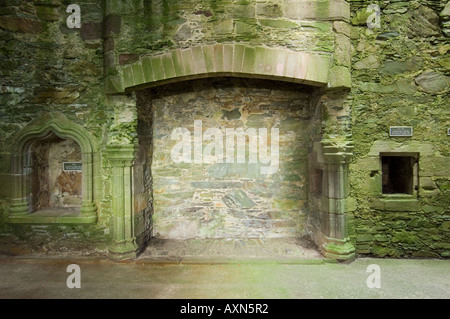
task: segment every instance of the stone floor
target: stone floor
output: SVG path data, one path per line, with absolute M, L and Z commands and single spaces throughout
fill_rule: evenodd
M 180 318 L 180 306 L 173 302 L 165 303 L 160 299 L 181 299 L 182 305 L 190 304 L 205 305 L 206 300 L 193 301 L 196 299 L 244 299 L 243 303 L 254 303 L 261 299 L 260 303 L 270 302 L 269 318 L 289 317 L 289 314 L 282 315 L 271 302 L 262 299 L 296 299 L 289 306 L 290 313 L 303 309 L 322 310 L 308 300 L 304 304 L 298 303 L 298 299 L 394 299 L 401 298 L 450 299 L 450 260 L 388 259 L 358 259 L 351 263 L 289 264 L 249 262 L 220 264 L 154 264 L 139 260 L 116 262 L 102 258 L 82 257 L 62 258 L 29 258 L 0 256 L 0 299 L 155 299 L 159 299 L 154 303 L 141 305 L 160 313 L 169 318 Z M 95 301 L 89 309 L 90 314 L 94 308 L 102 312 L 98 315 L 105 317 L 105 309 L 111 309 L 115 315 L 121 310 L 130 312 L 129 305 L 121 308 L 115 300 L 112 307 Z M 330 316 L 336 316 L 336 312 L 348 313 L 353 311 L 354 302 L 345 304 L 340 301 L 323 310 L 331 310 Z M 69 288 L 67 282 L 74 271 L 68 271 L 68 266 L 74 264 L 80 267 L 80 288 Z M 367 283 L 373 273 L 368 271 L 368 267 L 375 264 L 380 268 L 380 288 L 370 288 Z M 36 307 L 24 307 L 23 300 L 19 300 L 16 304 L 9 301 L 2 303 L 3 308 L 9 305 L 14 312 L 28 310 L 36 312 Z M 72 312 L 79 310 L 82 316 L 86 311 L 86 300 L 76 309 L 73 304 L 66 307 Z M 366 310 L 373 312 L 375 304 L 371 303 Z M 219 308 L 224 305 L 210 301 Z M 406 307 L 399 307 L 403 315 Z M 229 317 L 242 318 L 238 314 Z M 446 309 L 444 304 L 438 309 Z
M 205 239 L 173 240 L 153 238 L 144 252 L 140 255 L 138 259 L 143 261 L 185 263 L 232 262 L 237 262 L 241 260 L 264 261 L 270 261 L 298 263 L 318 262 L 322 261 L 323 257 L 311 241 L 305 237 L 300 238 L 242 239 Z

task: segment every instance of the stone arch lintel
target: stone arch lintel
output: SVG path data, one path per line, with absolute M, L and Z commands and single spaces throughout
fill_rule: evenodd
M 30 123 L 26 126 L 15 136 L 12 151 L 15 155 L 21 153 L 28 143 L 32 140 L 45 136 L 51 132 L 62 138 L 68 138 L 72 139 L 78 143 L 83 153 L 92 153 L 97 152 L 97 148 L 94 142 L 93 144 L 94 138 L 84 128 L 70 120 L 64 115 L 60 113 L 46 113 Z
M 144 56 L 134 63 L 118 67 L 119 75 L 107 77 L 105 85 L 107 93 L 112 94 L 124 93 L 128 90 L 193 79 L 223 76 L 244 77 L 277 80 L 304 84 L 321 87 L 334 86 L 334 81 L 330 80 L 332 58 L 331 54 L 302 52 L 281 48 L 255 47 L 242 44 L 216 44 L 214 45 L 205 45 L 184 49 L 176 49 L 163 54 L 152 56 Z

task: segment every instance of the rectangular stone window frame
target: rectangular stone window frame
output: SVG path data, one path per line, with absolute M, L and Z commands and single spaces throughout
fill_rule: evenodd
M 379 152 L 379 164 L 381 176 L 380 185 L 380 193 L 383 200 L 400 200 L 405 199 L 416 200 L 419 196 L 419 161 L 420 153 L 416 152 Z M 411 192 L 400 192 L 396 193 L 384 192 L 383 187 L 383 177 L 385 173 L 383 166 L 383 159 L 386 159 L 390 157 L 407 158 L 411 158 L 415 161 L 412 168 L 411 185 Z M 401 178 L 401 176 L 398 177 Z

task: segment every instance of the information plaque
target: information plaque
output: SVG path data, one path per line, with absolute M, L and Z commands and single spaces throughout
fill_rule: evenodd
M 397 126 L 393 127 L 390 127 L 390 136 L 397 137 L 409 137 L 413 135 L 413 127 L 409 126 Z
M 63 162 L 63 171 L 70 172 L 81 172 L 82 170 L 82 163 L 80 162 Z

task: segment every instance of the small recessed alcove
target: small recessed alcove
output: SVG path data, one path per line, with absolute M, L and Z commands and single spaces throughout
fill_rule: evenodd
M 82 163 L 81 148 L 74 140 L 60 138 L 52 132 L 43 138 L 35 141 L 30 148 L 28 159 L 28 182 L 30 199 L 28 200 L 30 212 L 44 215 L 79 214 L 82 203 Z
M 12 176 L 13 182 L 11 206 L 9 210 L 9 222 L 31 224 L 63 223 L 76 224 L 92 223 L 97 220 L 96 207 L 94 200 L 94 167 L 96 162 L 97 152 L 91 135 L 79 125 L 69 120 L 62 114 L 57 113 L 53 114 L 45 114 L 29 124 L 15 138 L 12 151 Z

